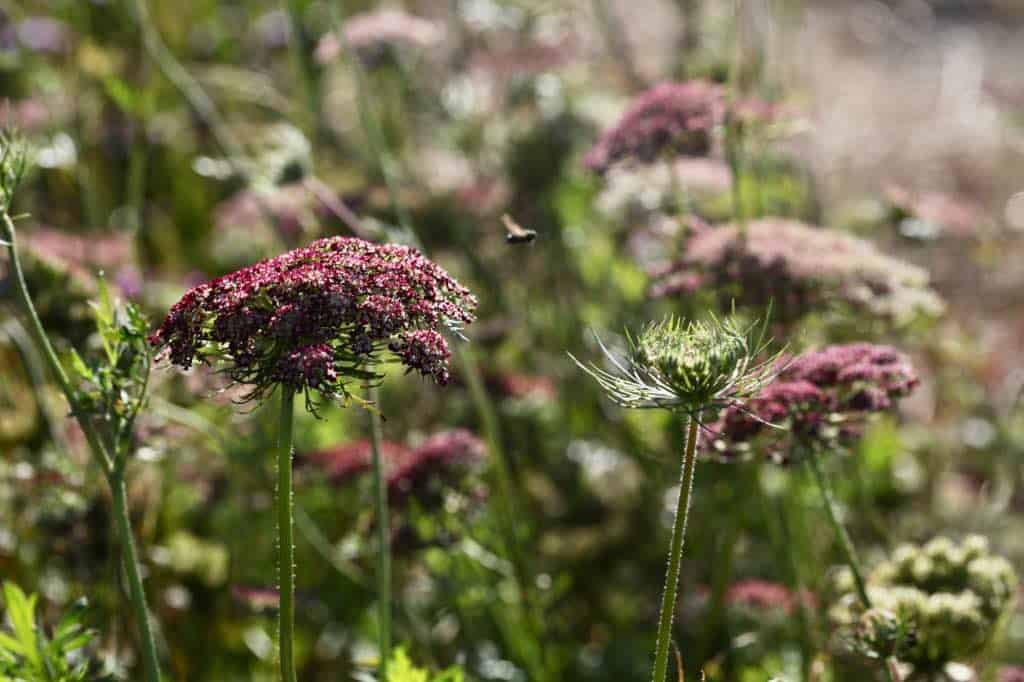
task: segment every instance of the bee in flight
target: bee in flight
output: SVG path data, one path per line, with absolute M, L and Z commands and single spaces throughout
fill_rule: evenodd
M 508 214 L 503 214 L 502 220 L 507 232 L 505 240 L 509 244 L 527 244 L 531 243 L 535 240 L 537 235 L 536 231 L 523 228 L 511 218 Z

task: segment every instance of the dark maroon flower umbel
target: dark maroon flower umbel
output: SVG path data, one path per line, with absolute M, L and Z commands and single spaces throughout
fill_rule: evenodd
M 650 163 L 664 156 L 707 156 L 711 147 L 711 130 L 724 119 L 725 105 L 724 91 L 721 86 L 700 79 L 681 83 L 662 83 L 640 94 L 615 126 L 604 134 L 584 158 L 585 167 L 602 174 L 619 161 L 630 159 L 643 163 Z
M 787 463 L 803 449 L 825 442 L 839 443 L 856 435 L 863 420 L 868 414 L 891 409 L 896 400 L 909 394 L 919 381 L 908 356 L 890 347 L 865 343 L 852 343 L 832 346 L 798 356 L 781 371 L 776 379 L 742 407 L 732 406 L 723 411 L 716 423 L 709 426 L 705 438 L 711 441 L 711 451 L 723 459 L 733 460 L 758 451 L 779 463 Z
M 444 327 L 457 328 L 472 321 L 477 299 L 443 270 L 411 247 L 374 244 L 360 239 L 337 237 L 321 240 L 190 289 L 170 311 L 162 325 L 149 339 L 154 346 L 165 350 L 172 363 L 188 369 L 197 359 L 204 363 L 221 362 L 230 380 L 253 387 L 243 400 L 263 400 L 279 383 L 290 390 L 304 393 L 309 406 L 311 390 L 326 398 L 349 397 L 348 382 L 378 378 L 373 368 L 383 351 L 388 351 L 408 368 L 443 384 L 449 379 L 447 342 L 438 330 Z

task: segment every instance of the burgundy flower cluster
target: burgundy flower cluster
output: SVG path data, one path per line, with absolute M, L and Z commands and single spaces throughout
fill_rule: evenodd
M 585 166 L 594 172 L 603 173 L 620 161 L 628 159 L 647 164 L 664 156 L 706 156 L 711 148 L 711 132 L 725 117 L 725 93 L 720 85 L 700 79 L 679 83 L 668 82 L 657 85 L 641 94 L 636 98 L 615 126 L 603 134 L 584 159 Z
M 862 311 L 897 324 L 909 321 L 921 314 L 934 315 L 942 311 L 942 301 L 929 286 L 929 277 L 926 270 L 882 253 L 870 242 L 845 233 L 778 218 L 766 218 L 749 222 L 743 239 L 736 225 L 698 227 L 688 240 L 680 259 L 651 273 L 653 282 L 649 294 L 656 298 L 692 293 L 703 288 L 712 288 L 728 301 L 757 306 L 773 305 L 773 315 L 784 321 L 791 321 L 834 300 L 840 300 Z
M 742 406 L 731 406 L 722 411 L 716 423 L 709 425 L 704 437 L 710 443 L 710 451 L 719 458 L 732 461 L 759 451 L 776 463 L 787 463 L 804 449 L 823 443 L 842 443 L 856 436 L 865 417 L 870 414 L 890 409 L 898 399 L 909 394 L 919 381 L 908 356 L 890 347 L 864 343 L 831 346 L 799 356 L 786 365 L 775 380 Z
M 437 478 L 452 477 L 483 460 L 486 449 L 482 441 L 466 429 L 454 429 L 437 433 L 429 437 L 417 447 L 411 449 L 399 443 L 384 441 L 381 449 L 389 495 L 395 501 L 426 491 Z M 321 470 L 332 483 L 341 485 L 350 482 L 370 469 L 372 462 L 371 444 L 367 439 L 308 454 L 303 459 Z
M 375 244 L 355 238 L 334 237 L 321 240 L 193 288 L 170 311 L 160 328 L 150 338 L 150 343 L 166 352 L 171 362 L 187 370 L 196 361 L 225 363 L 224 373 L 234 382 L 253 387 L 243 400 L 262 400 L 279 384 L 293 391 L 303 391 L 309 405 L 311 389 L 325 398 L 348 397 L 347 382 L 376 378 L 372 366 L 387 349 L 406 367 L 443 384 L 449 379 L 447 342 L 438 330 L 445 326 L 455 327 L 472 322 L 476 299 L 440 267 L 407 246 Z

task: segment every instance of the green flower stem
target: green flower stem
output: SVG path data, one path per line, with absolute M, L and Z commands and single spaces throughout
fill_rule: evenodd
M 296 682 L 293 646 L 294 612 L 294 553 L 292 511 L 293 500 L 292 489 L 292 463 L 294 407 L 294 392 L 282 386 L 277 468 L 278 562 L 280 603 L 279 616 L 279 662 L 282 682 Z
M 160 682 L 160 671 L 133 538 L 126 504 L 123 476 L 124 460 L 120 456 L 116 461 L 92 422 L 82 416 L 78 393 L 61 364 L 37 313 L 27 287 L 17 247 L 14 223 L 4 210 L 0 216 L 0 239 L 6 242 L 10 261 L 11 279 L 17 300 L 28 318 L 28 327 L 35 343 L 63 393 L 86 438 L 90 451 L 100 466 L 111 488 L 114 510 L 117 517 L 122 544 L 123 560 L 130 584 L 131 601 L 139 628 L 147 682 Z
M 837 511 L 837 506 L 831 486 L 822 468 L 819 453 L 815 447 L 807 447 L 805 460 L 812 473 L 823 498 L 826 514 L 842 550 L 847 564 L 852 571 L 858 595 L 862 603 L 866 609 L 871 608 L 871 603 L 866 589 L 866 585 L 855 548 L 847 531 L 839 519 Z
M 653 682 L 664 682 L 666 678 L 672 627 L 677 599 L 677 591 L 682 553 L 695 471 L 696 459 L 695 454 L 699 423 L 696 416 L 691 416 L 685 446 L 684 456 L 682 462 L 680 487 L 672 533 L 666 578 L 662 599 L 654 663 Z
M 515 492 L 511 473 L 502 443 L 499 421 L 482 381 L 478 364 L 471 350 L 463 345 L 458 352 L 472 401 L 481 423 L 484 437 L 488 445 L 489 459 L 497 484 L 498 514 L 498 524 L 504 557 L 510 561 L 520 606 L 523 610 L 523 618 L 527 625 L 533 651 L 529 655 L 530 679 L 539 682 L 549 679 L 543 644 L 543 615 L 535 600 L 531 599 L 526 590 L 530 575 L 517 535 L 513 500 Z
M 388 502 L 388 494 L 382 457 L 382 428 L 380 414 L 377 410 L 379 406 L 379 389 L 373 386 L 369 391 L 369 397 L 374 406 L 370 413 L 372 458 L 378 537 L 377 591 L 379 615 L 378 632 L 379 652 L 380 658 L 377 678 L 383 682 L 388 681 L 388 662 L 391 651 L 391 547 Z
M 113 503 L 123 554 L 123 562 L 127 577 L 131 602 L 136 614 L 141 642 L 146 679 L 152 682 L 160 679 L 159 664 L 141 576 L 140 568 L 129 515 L 125 485 L 122 473 L 118 473 L 109 478 Z

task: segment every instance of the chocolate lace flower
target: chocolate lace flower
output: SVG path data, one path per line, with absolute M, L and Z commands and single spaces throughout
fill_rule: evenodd
M 629 159 L 642 163 L 649 163 L 666 156 L 707 156 L 711 147 L 711 131 L 724 119 L 725 107 L 724 91 L 721 86 L 702 80 L 694 80 L 681 83 L 662 83 L 639 95 L 614 127 L 604 133 L 584 158 L 584 165 L 594 172 L 603 173 L 620 161 Z
M 824 442 L 835 444 L 847 441 L 859 432 L 861 423 L 869 414 L 890 409 L 897 400 L 909 394 L 919 382 L 908 356 L 890 347 L 864 343 L 831 346 L 796 357 L 781 371 L 774 381 L 741 406 L 731 406 L 724 410 L 716 423 L 710 425 L 703 437 L 711 443 L 710 451 L 723 460 L 733 461 L 759 451 L 777 463 L 787 463 L 801 450 Z M 786 429 L 769 428 L 768 424 L 783 425 Z
M 477 299 L 448 274 L 414 249 L 404 246 L 375 244 L 355 238 L 336 237 L 320 240 L 193 288 L 172 308 L 161 326 L 150 338 L 150 343 L 166 352 L 171 362 L 187 370 L 197 361 L 208 364 L 219 363 L 231 381 L 253 387 L 242 399 L 262 401 L 279 385 L 304 394 L 310 408 L 312 391 L 325 399 L 352 397 L 348 388 L 350 381 L 379 379 L 373 368 L 386 350 L 408 368 L 443 384 L 449 380 L 448 344 L 438 330 L 443 327 L 455 329 L 472 321 Z
M 651 296 L 657 298 L 691 294 L 700 289 L 709 288 L 720 293 L 724 301 L 761 308 L 771 302 L 778 318 L 792 321 L 837 299 L 856 309 L 901 326 L 921 315 L 934 316 L 943 312 L 943 300 L 929 287 L 929 275 L 924 269 L 882 253 L 870 242 L 845 233 L 778 218 L 767 218 L 748 222 L 744 242 L 736 225 L 698 228 L 685 246 L 682 257 L 672 264 L 652 272 Z

